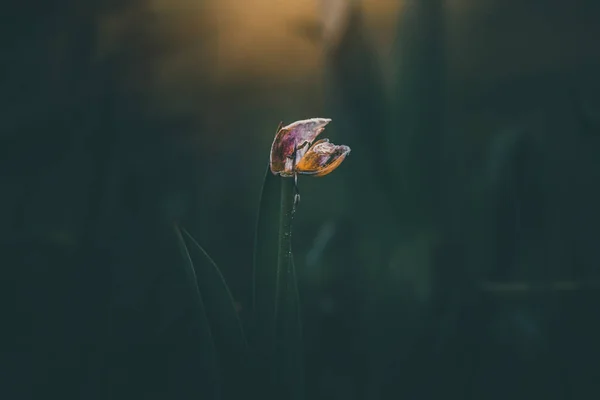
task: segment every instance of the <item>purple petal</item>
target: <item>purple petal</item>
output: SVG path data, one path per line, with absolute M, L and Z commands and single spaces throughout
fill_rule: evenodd
M 273 174 L 279 174 L 282 176 L 293 176 L 294 161 L 292 157 L 296 151 L 296 163 L 301 159 L 307 151 L 310 145 L 324 129 L 331 119 L 325 118 L 313 118 L 304 120 L 297 121 L 282 128 L 277 132 L 271 148 L 270 161 L 271 170 Z

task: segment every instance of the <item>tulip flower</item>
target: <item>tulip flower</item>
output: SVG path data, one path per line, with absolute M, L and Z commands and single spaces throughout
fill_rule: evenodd
M 347 145 L 337 145 L 330 143 L 328 139 L 323 139 L 313 143 L 317 137 L 331 120 L 326 118 L 313 118 L 305 120 L 301 120 L 280 128 L 277 132 L 271 148 L 270 161 L 271 172 L 282 177 L 297 177 L 297 174 L 310 175 L 317 177 L 327 175 L 337 168 L 351 151 Z

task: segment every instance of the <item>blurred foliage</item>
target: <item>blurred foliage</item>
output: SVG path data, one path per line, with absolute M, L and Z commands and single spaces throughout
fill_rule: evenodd
M 258 2 L 247 7 L 233 1 L 166 1 L 32 0 L 3 6 L 0 28 L 2 85 L 0 147 L 0 253 L 7 337 L 2 343 L 9 367 L 5 398 L 34 398 L 60 392 L 62 398 L 198 398 L 206 395 L 212 376 L 201 372 L 208 356 L 198 343 L 197 307 L 187 282 L 171 226 L 174 221 L 186 226 L 222 268 L 243 321 L 251 310 L 253 234 L 265 162 L 276 124 L 311 117 L 332 117 L 327 136 L 354 149 L 341 168 L 323 179 L 300 178 L 302 198 L 294 220 L 294 251 L 302 305 L 306 367 L 306 399 L 462 398 L 515 398 L 576 399 L 597 397 L 600 320 L 597 313 L 600 254 L 596 232 L 600 223 L 600 157 L 600 57 L 596 50 L 600 10 L 598 1 L 443 1 L 439 0 Z

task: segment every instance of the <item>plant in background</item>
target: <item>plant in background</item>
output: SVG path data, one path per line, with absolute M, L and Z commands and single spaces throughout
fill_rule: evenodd
M 291 248 L 292 220 L 299 197 L 297 185 L 297 174 L 311 175 L 317 177 L 329 174 L 341 164 L 350 151 L 349 146 L 332 144 L 326 139 L 314 141 L 331 119 L 314 118 L 295 122 L 284 127 L 280 124 L 271 148 L 270 161 L 265 176 L 260 200 L 254 251 L 252 320 L 248 327 L 243 327 L 230 291 L 217 265 L 187 231 L 176 227 L 188 277 L 196 295 L 204 337 L 207 359 L 215 378 L 216 392 L 226 399 L 245 398 L 252 394 L 264 399 L 304 399 L 304 378 L 302 332 L 296 274 Z

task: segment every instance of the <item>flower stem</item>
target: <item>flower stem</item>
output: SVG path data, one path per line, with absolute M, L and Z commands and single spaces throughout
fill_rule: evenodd
M 291 264 L 292 252 L 291 247 L 292 223 L 295 210 L 295 189 L 293 180 L 282 178 L 281 187 L 279 226 L 279 236 L 277 266 L 275 314 L 277 319 L 279 309 L 279 305 L 282 295 L 282 287 L 285 288 L 286 277 L 286 273 Z

